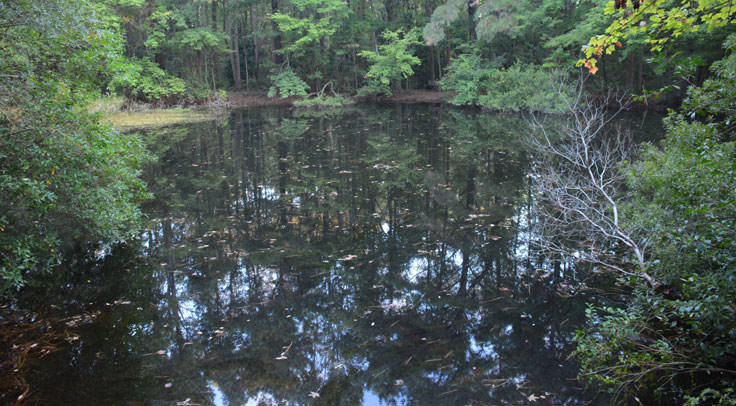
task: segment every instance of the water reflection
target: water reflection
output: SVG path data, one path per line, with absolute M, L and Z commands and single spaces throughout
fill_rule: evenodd
M 195 124 L 155 131 L 146 135 L 160 161 L 145 174 L 157 198 L 147 208 L 151 223 L 138 242 L 114 248 L 109 256 L 77 265 L 69 281 L 58 281 L 62 289 L 53 291 L 65 312 L 103 311 L 95 322 L 80 327 L 80 338 L 69 351 L 57 352 L 39 364 L 32 379 L 39 403 L 69 404 L 334 405 L 408 405 L 587 404 L 603 400 L 584 392 L 574 379 L 576 367 L 569 359 L 572 332 L 582 324 L 584 303 L 597 297 L 586 293 L 580 272 L 564 264 L 530 256 L 526 250 L 529 198 L 526 183 L 528 160 L 521 118 L 505 115 L 482 115 L 430 106 L 398 106 L 394 108 L 365 108 L 319 114 L 267 109 L 235 110 L 228 121 Z

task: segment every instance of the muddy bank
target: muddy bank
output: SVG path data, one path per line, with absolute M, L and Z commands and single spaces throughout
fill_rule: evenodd
M 447 99 L 452 95 L 448 92 L 444 92 L 424 90 L 408 90 L 394 93 L 392 96 L 377 96 L 355 97 L 351 98 L 357 103 L 378 103 L 382 104 L 407 103 L 446 103 Z M 278 97 L 268 97 L 265 92 L 233 92 L 228 95 L 228 104 L 233 107 L 283 106 L 293 106 L 295 101 L 301 99 L 297 97 L 282 98 Z
M 265 92 L 228 92 L 228 104 L 232 107 L 248 107 L 271 106 L 292 106 L 295 101 L 300 99 L 296 97 L 283 98 L 277 97 L 268 97 Z
M 419 89 L 396 92 L 391 96 L 374 96 L 354 97 L 350 98 L 357 103 L 399 104 L 430 103 L 445 104 L 453 97 L 453 92 L 447 92 Z M 232 107 L 286 106 L 294 106 L 294 102 L 301 99 L 297 97 L 282 98 L 276 97 L 268 97 L 265 92 L 229 92 L 228 105 Z M 635 111 L 642 111 L 665 112 L 670 108 L 676 108 L 681 100 L 674 98 L 654 97 L 643 100 L 630 100 L 624 102 L 628 104 L 626 110 Z M 617 109 L 618 105 L 614 103 L 609 103 L 608 108 Z M 594 95 L 593 100 L 603 101 L 603 97 L 597 98 Z M 482 109 L 486 112 L 491 110 Z
M 408 90 L 404 91 L 396 92 L 391 96 L 372 96 L 357 98 L 355 98 L 356 102 L 391 104 L 399 103 L 403 104 L 422 103 L 445 103 L 454 95 L 450 92 L 446 92 L 427 90 Z

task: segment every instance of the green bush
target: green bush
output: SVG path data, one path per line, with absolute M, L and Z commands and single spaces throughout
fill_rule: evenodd
M 338 108 L 344 106 L 355 103 L 350 98 L 343 96 L 338 94 L 338 95 L 331 96 L 321 95 L 313 98 L 300 100 L 294 102 L 294 105 L 298 107 L 311 108 Z
M 138 177 L 141 167 L 149 155 L 137 136 L 117 133 L 111 126 L 101 123 L 99 115 L 88 112 L 88 103 L 98 97 L 104 72 L 120 58 L 121 38 L 96 18 L 94 3 L 82 0 L 57 0 L 57 7 L 46 8 L 44 18 L 37 18 L 34 2 L 10 2 L 6 13 L 0 13 L 0 44 L 0 118 L 0 294 L 21 285 L 39 273 L 51 270 L 73 246 L 120 241 L 132 236 L 142 216 L 137 204 L 148 196 L 144 183 Z M 73 9 L 74 13 L 59 12 Z
M 559 85 L 563 82 L 564 76 L 561 72 L 548 71 L 536 66 L 530 65 L 515 64 L 506 69 L 498 68 L 496 63 L 486 61 L 476 54 L 462 54 L 453 59 L 440 83 L 443 89 L 455 93 L 450 103 L 457 105 L 476 105 L 493 110 L 506 112 L 533 111 L 556 113 L 564 112 L 566 108 L 563 97 L 570 97 L 566 94 L 567 88 Z M 557 92 L 558 87 L 563 93 Z
M 388 83 L 383 83 L 377 80 L 368 80 L 366 84 L 359 89 L 356 94 L 357 97 L 373 96 L 380 95 L 392 95 L 391 89 Z
M 112 78 L 108 84 L 108 89 L 115 92 L 120 92 L 129 100 L 158 104 L 171 105 L 183 102 L 188 94 L 188 89 L 185 81 L 169 74 L 152 61 L 145 59 L 137 59 L 133 58 L 125 61 L 115 66 Z
M 440 86 L 445 90 L 457 93 L 448 101 L 455 105 L 478 105 L 481 89 L 490 78 L 493 72 L 499 65 L 487 61 L 477 54 L 460 54 L 451 61 L 446 73 L 440 82 Z
M 736 383 L 736 307 L 736 159 L 736 142 L 728 140 L 723 131 L 728 115 L 703 117 L 703 121 L 691 121 L 690 117 L 698 118 L 685 110 L 686 115 L 673 113 L 666 121 L 666 138 L 660 147 L 645 146 L 639 160 L 627 166 L 628 202 L 622 210 L 625 227 L 648 237 L 647 271 L 662 285 L 656 290 L 633 281 L 635 292 L 623 309 L 590 310 L 588 328 L 578 333 L 576 354 L 582 363 L 581 378 L 602 383 L 618 393 L 645 399 L 672 402 L 671 395 L 677 393 L 686 404 L 736 404 L 733 388 Z M 703 102 L 697 108 L 707 111 L 715 111 L 726 105 L 736 106 L 735 94 L 724 91 L 733 80 L 736 66 L 719 64 L 714 78 L 701 89 L 690 92 Z M 684 104 L 691 106 L 692 98 Z
M 274 97 L 278 95 L 282 98 L 286 98 L 292 96 L 306 96 L 310 86 L 305 82 L 289 67 L 278 72 L 274 72 L 270 76 L 272 83 L 268 93 L 268 97 Z

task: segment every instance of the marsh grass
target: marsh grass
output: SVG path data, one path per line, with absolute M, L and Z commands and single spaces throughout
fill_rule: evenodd
M 108 121 L 117 129 L 123 131 L 135 129 L 154 128 L 158 128 L 176 124 L 199 122 L 212 120 L 216 119 L 217 113 L 213 111 L 205 110 L 200 111 L 189 109 L 154 109 L 154 110 L 123 112 L 118 111 L 109 113 L 104 115 L 104 120 Z

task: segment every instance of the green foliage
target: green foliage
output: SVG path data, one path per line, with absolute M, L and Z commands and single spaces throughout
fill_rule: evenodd
M 627 228 L 639 230 L 649 237 L 648 269 L 664 286 L 656 291 L 638 285 L 635 295 L 624 310 L 605 310 L 610 316 L 601 317 L 591 310 L 589 330 L 579 333 L 577 354 L 582 364 L 581 376 L 617 387 L 620 394 L 635 394 L 642 383 L 647 386 L 641 391 L 663 389 L 662 382 L 673 384 L 690 404 L 733 404 L 734 397 L 731 389 L 736 382 L 736 373 L 732 368 L 736 347 L 736 312 L 732 306 L 736 301 L 736 213 L 736 143 L 724 136 L 724 124 L 731 119 L 724 114 L 712 115 L 703 121 L 687 121 L 690 115 L 672 114 L 666 122 L 667 136 L 660 149 L 650 145 L 644 148 L 640 160 L 628 166 L 629 202 L 622 212 Z M 728 87 L 736 68 L 734 64 L 725 63 L 715 66 L 717 75 L 704 88 L 690 92 L 706 104 L 701 107 L 706 111 L 718 111 L 724 105 L 736 106 L 733 92 L 722 90 Z M 692 98 L 684 104 L 692 105 Z
M 94 4 L 83 0 L 48 0 L 39 2 L 13 2 L 0 17 L 0 51 L 0 151 L 0 260 L 0 292 L 21 285 L 28 277 L 51 269 L 71 245 L 124 240 L 141 218 L 137 203 L 147 196 L 144 184 L 138 179 L 139 169 L 148 156 L 137 136 L 119 134 L 108 125 L 101 124 L 98 115 L 87 113 L 86 103 L 95 95 L 105 68 L 119 60 L 120 40 L 97 16 Z
M 731 406 L 736 405 L 736 393 L 734 392 L 734 388 L 726 388 L 722 390 L 718 390 L 711 388 L 705 388 L 696 396 L 691 396 L 687 397 L 687 401 L 685 402 L 685 406 L 694 406 L 703 404 Z
M 309 46 L 335 34 L 337 21 L 346 18 L 350 11 L 344 1 L 338 0 L 293 0 L 292 2 L 299 15 L 313 14 L 309 17 L 296 17 L 282 13 L 276 13 L 271 16 L 272 20 L 276 22 L 280 30 L 290 38 L 290 44 L 280 52 L 288 51 L 299 55 L 304 53 Z
M 201 51 L 210 50 L 224 53 L 229 51 L 225 45 L 225 41 L 226 37 L 224 33 L 219 32 L 215 32 L 205 27 L 199 27 L 177 32 L 171 40 L 173 48 L 185 51 Z
M 595 2 L 593 7 L 585 8 L 575 8 L 580 15 L 574 19 L 574 23 L 570 25 L 569 29 L 559 32 L 555 32 L 545 41 L 544 47 L 553 51 L 546 60 L 553 66 L 573 66 L 580 56 L 579 51 L 583 45 L 587 44 L 588 40 L 597 33 L 604 27 L 610 23 L 610 18 L 604 14 L 605 6 L 605 2 Z M 631 42 L 627 48 L 631 49 Z
M 709 32 L 732 23 L 736 10 L 730 2 L 724 2 L 720 0 L 655 0 L 643 2 L 642 6 L 632 12 L 625 8 L 617 10 L 613 1 L 609 1 L 604 13 L 617 16 L 612 23 L 605 29 L 605 34 L 593 36 L 583 50 L 585 58 L 578 61 L 578 66 L 584 65 L 594 74 L 597 70 L 597 62 L 602 56 L 612 54 L 616 48 L 622 46 L 621 41 L 632 36 L 641 35 L 647 38 L 652 52 L 662 52 L 666 44 L 688 33 L 698 31 L 705 31 Z
M 486 61 L 480 56 L 476 54 L 461 54 L 452 60 L 445 75 L 440 83 L 442 88 L 447 91 L 456 92 L 455 96 L 449 102 L 456 105 L 477 105 L 482 89 L 490 79 L 494 69 L 498 68 L 498 65 Z
M 367 58 L 371 65 L 365 77 L 376 83 L 367 85 L 370 90 L 389 95 L 391 94 L 390 86 L 397 81 L 411 76 L 414 72 L 412 67 L 419 64 L 420 60 L 414 54 L 412 47 L 421 44 L 419 40 L 419 32 L 416 28 L 404 34 L 402 29 L 394 31 L 385 31 L 382 35 L 387 44 L 380 45 L 378 52 L 364 50 L 359 53 L 360 56 Z
M 108 84 L 108 89 L 118 92 L 122 92 L 129 100 L 134 100 L 169 105 L 178 103 L 188 96 L 186 83 L 182 79 L 172 76 L 151 61 L 144 59 L 132 59 L 115 67 L 112 78 Z
M 734 131 L 734 123 L 736 123 L 736 109 L 733 102 L 736 98 L 736 41 L 736 34 L 731 34 L 724 43 L 724 47 L 729 53 L 726 58 L 713 64 L 711 69 L 716 76 L 705 81 L 702 87 L 692 87 L 688 89 L 688 98 L 682 107 L 689 113 L 691 118 L 698 118 L 717 126 L 725 136 L 731 137 Z
M 490 41 L 498 34 L 512 32 L 518 22 L 515 16 L 516 4 L 509 0 L 501 0 L 499 1 L 488 1 L 480 2 L 475 13 L 476 20 L 474 24 L 478 37 Z M 423 34 L 427 45 L 435 45 L 444 40 L 446 36 L 445 32 L 452 23 L 459 19 L 461 15 L 468 10 L 468 0 L 449 0 L 436 8 L 432 14 L 430 20 L 423 28 Z
M 146 28 L 147 36 L 144 44 L 149 52 L 155 52 L 165 45 L 167 38 L 166 32 L 168 27 L 172 24 L 175 16 L 173 11 L 169 10 L 165 7 L 157 7 L 150 17 Z
M 359 97 L 371 96 L 382 95 L 391 95 L 392 93 L 390 86 L 386 83 L 383 83 L 377 80 L 371 80 L 366 82 L 366 84 L 357 91 L 356 96 Z
M 569 97 L 565 93 L 569 89 L 560 89 L 562 94 L 555 91 L 555 87 L 560 87 L 557 82 L 561 82 L 561 73 L 547 71 L 539 67 L 524 65 L 517 63 L 506 69 L 499 69 L 493 63 L 484 61 L 481 57 L 475 54 L 461 54 L 452 61 L 441 83 L 443 89 L 456 93 L 450 102 L 456 105 L 478 105 L 489 109 L 501 111 L 523 111 L 528 110 L 550 112 L 561 112 L 565 110 L 564 97 Z
M 294 105 L 298 107 L 313 108 L 336 108 L 343 107 L 350 104 L 355 103 L 349 98 L 338 94 L 332 96 L 322 95 L 312 98 L 294 101 Z
M 268 97 L 274 97 L 278 95 L 282 98 L 286 98 L 292 96 L 306 96 L 309 89 L 309 85 L 293 72 L 292 68 L 287 68 L 269 75 L 272 83 L 268 93 Z
M 423 27 L 423 36 L 428 45 L 434 45 L 444 40 L 445 38 L 445 28 L 458 18 L 461 13 L 467 9 L 467 1 L 463 0 L 448 0 L 447 2 L 436 8 L 432 14 L 430 21 Z
M 520 16 L 517 14 L 519 3 L 511 0 L 497 0 L 495 1 L 485 1 L 480 3 L 476 12 L 477 22 L 475 29 L 478 37 L 484 40 L 489 41 L 495 38 L 498 34 L 505 33 L 512 33 L 517 27 L 521 21 Z

